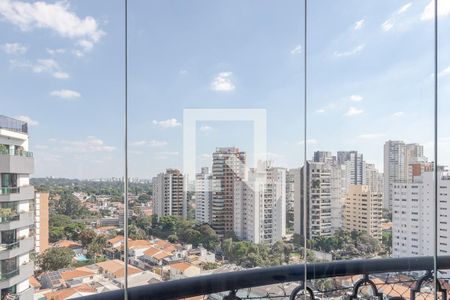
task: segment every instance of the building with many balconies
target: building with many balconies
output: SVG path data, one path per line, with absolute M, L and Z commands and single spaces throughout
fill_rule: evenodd
M 35 195 L 34 189 L 29 182 L 29 176 L 34 170 L 34 162 L 32 153 L 28 151 L 28 130 L 27 123 L 8 117 L 0 116 L 0 287 L 2 299 L 8 296 L 17 299 L 33 299 L 33 290 L 29 282 L 29 277 L 33 275 L 34 265 L 30 258 L 30 253 L 34 248 L 33 228 L 35 221 L 33 212 Z

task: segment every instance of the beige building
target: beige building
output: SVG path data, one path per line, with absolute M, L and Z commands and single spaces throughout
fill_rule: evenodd
M 187 210 L 184 177 L 180 170 L 174 169 L 167 169 L 165 173 L 161 173 L 154 177 L 152 182 L 153 190 L 153 213 L 159 217 L 171 215 L 186 218 L 187 216 Z
M 35 231 L 36 229 L 35 238 L 35 248 L 37 253 L 43 253 L 49 246 L 49 214 L 48 209 L 49 193 L 36 193 L 35 198 Z
M 381 240 L 382 236 L 381 224 L 382 214 L 382 204 L 383 202 L 382 193 L 378 191 L 372 192 L 368 185 L 349 185 L 345 199 L 344 212 L 344 230 L 351 231 L 367 232 L 372 237 Z

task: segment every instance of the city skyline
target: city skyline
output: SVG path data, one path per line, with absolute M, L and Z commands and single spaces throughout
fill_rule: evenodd
M 302 164 L 302 127 L 303 27 L 298 21 L 297 14 L 302 12 L 302 4 L 290 1 L 282 7 L 261 2 L 177 5 L 161 2 L 130 1 L 129 48 L 129 173 L 131 177 L 149 178 L 167 167 L 182 168 L 182 116 L 184 108 L 262 108 L 267 110 L 267 127 L 268 155 L 279 166 L 293 168 Z M 123 166 L 122 116 L 123 110 L 123 25 L 122 5 L 121 1 L 109 1 L 107 6 L 88 1 L 45 3 L 33 15 L 19 7 L 35 8 L 33 2 L 7 0 L 0 9 L 0 30 L 5 33 L 1 38 L 0 75 L 4 86 L 0 99 L 2 103 L 8 103 L 3 114 L 28 120 L 33 141 L 31 150 L 35 153 L 38 177 L 98 178 L 121 177 Z M 382 148 L 384 141 L 391 139 L 417 142 L 425 146 L 425 155 L 431 158 L 433 152 L 432 49 L 429 37 L 433 28 L 429 11 L 430 0 L 413 2 L 400 1 L 381 3 L 377 1 L 336 3 L 315 2 L 310 4 L 309 33 L 308 139 L 310 152 L 321 149 L 336 150 L 357 150 L 365 154 L 365 158 L 381 169 L 383 159 Z M 252 153 L 250 123 L 198 122 L 198 166 L 207 161 L 216 146 L 238 145 L 248 153 Z M 449 81 L 450 42 L 440 38 L 440 98 L 450 95 Z M 450 128 L 442 117 L 440 124 L 440 164 L 448 165 L 450 161 Z M 440 1 L 440 27 L 443 32 L 450 27 L 448 1 Z M 60 28 L 54 24 L 61 15 L 73 19 L 73 23 Z M 441 101 L 440 108 L 443 112 L 449 108 L 446 102 Z M 233 24 L 213 21 L 234 19 Z M 25 81 L 29 88 L 23 89 L 19 83 Z M 256 14 L 235 13 L 256 10 Z M 157 28 L 166 28 L 162 35 Z

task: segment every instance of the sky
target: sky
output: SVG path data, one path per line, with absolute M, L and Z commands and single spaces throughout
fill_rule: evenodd
M 304 14 L 302 1 L 198 1 L 128 0 L 128 98 L 129 176 L 149 179 L 166 168 L 183 168 L 183 143 L 195 143 L 183 138 L 183 115 L 186 109 L 222 109 L 225 116 L 230 109 L 266 109 L 266 155 L 279 167 L 298 168 L 303 161 L 304 129 Z M 35 177 L 101 178 L 122 177 L 124 168 L 124 105 L 125 83 L 124 2 L 116 0 L 30 1 L 0 0 L 0 114 L 29 121 L 30 129 L 30 148 L 35 158 Z M 315 0 L 308 3 L 307 52 L 307 157 L 315 151 L 358 150 L 364 154 L 365 160 L 383 170 L 383 143 L 388 139 L 422 143 L 426 154 L 432 161 L 433 145 L 433 3 L 429 0 L 405 1 L 392 0 L 338 1 Z M 199 121 L 196 125 L 196 167 L 211 166 L 211 155 L 216 147 L 236 146 L 249 153 L 249 161 L 258 150 L 254 143 L 255 130 L 251 121 Z M 446 112 L 450 111 L 450 39 L 450 0 L 439 0 L 439 164 L 450 165 L 450 126 Z

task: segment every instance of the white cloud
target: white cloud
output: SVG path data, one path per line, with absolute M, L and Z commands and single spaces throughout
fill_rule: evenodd
M 393 29 L 396 24 L 402 17 L 400 16 L 403 14 L 412 6 L 412 2 L 408 2 L 399 8 L 396 12 L 392 13 L 390 17 L 381 24 L 381 27 L 384 32 L 387 32 Z
M 33 72 L 38 73 L 50 71 L 56 69 L 60 68 L 59 67 L 58 63 L 55 60 L 51 59 L 38 59 L 36 64 L 32 66 Z
M 61 89 L 63 90 L 56 90 L 51 92 L 50 95 L 52 96 L 59 97 L 65 99 L 75 99 L 80 97 L 81 96 L 80 93 L 75 91 L 66 89 Z
M 159 147 L 166 146 L 168 143 L 166 141 L 154 140 L 141 140 L 139 141 L 134 142 L 130 145 L 135 146 L 144 146 L 155 147 Z
M 362 29 L 365 23 L 365 20 L 363 19 L 356 21 L 353 27 L 354 30 L 358 30 Z
M 61 48 L 53 49 L 47 48 L 46 51 L 51 55 L 63 54 L 66 53 L 66 49 Z
M 179 72 L 180 75 L 185 75 L 189 72 L 187 70 L 183 69 L 182 68 Z
M 348 116 L 353 116 L 361 114 L 364 112 L 362 109 L 359 109 L 354 107 L 350 107 L 346 113 L 345 115 Z
M 84 52 L 81 51 L 81 50 L 75 49 L 77 50 L 73 50 L 72 53 L 74 55 L 77 57 L 82 57 L 84 56 Z
M 362 101 L 363 99 L 363 97 L 359 95 L 351 95 L 349 99 L 352 101 L 357 102 Z
M 300 45 L 298 45 L 289 52 L 293 55 L 297 55 L 302 53 L 302 46 Z
M 315 111 L 318 113 L 324 113 L 325 111 L 325 109 L 319 109 Z
M 93 136 L 89 136 L 84 140 L 61 140 L 62 149 L 61 150 L 65 152 L 76 153 L 82 153 L 103 152 L 111 152 L 115 150 L 115 147 L 106 145 L 102 140 L 97 138 Z
M 440 77 L 450 75 L 450 66 L 449 66 L 443 70 L 437 74 L 439 75 L 437 76 L 442 76 Z
M 8 0 L 2 0 L 0 3 L 0 14 L 5 20 L 18 27 L 23 31 L 30 31 L 34 29 L 41 29 L 43 28 L 52 30 L 59 34 L 61 37 L 73 39 L 80 41 L 86 40 L 93 44 L 99 41 L 101 37 L 105 34 L 99 27 L 98 23 L 93 17 L 89 16 L 82 18 L 78 17 L 75 12 L 71 10 L 67 1 L 60 1 L 53 3 L 49 3 L 38 1 L 31 3 L 22 1 Z
M 434 18 L 434 0 L 431 0 L 425 8 L 423 12 L 422 11 L 421 19 L 422 21 L 426 21 L 433 20 Z M 438 17 L 444 17 L 450 14 L 450 1 L 446 0 L 439 0 L 438 3 Z
M 19 68 L 29 70 L 35 73 L 50 73 L 56 78 L 63 79 L 68 78 L 68 74 L 61 71 L 58 63 L 54 59 L 48 58 L 50 59 L 39 59 L 33 63 L 28 61 L 18 60 L 14 59 L 10 60 L 10 65 L 14 68 Z
M 396 112 L 392 114 L 392 117 L 400 117 L 404 115 L 404 112 L 400 111 L 398 112 Z
M 70 78 L 69 74 L 65 72 L 57 71 L 59 72 L 55 72 L 51 75 L 53 75 L 53 77 L 60 79 L 66 79 Z
M 199 130 L 204 133 L 209 133 L 214 129 L 210 126 L 206 125 L 201 125 L 203 126 L 200 126 Z
M 358 136 L 359 138 L 364 139 L 376 139 L 385 137 L 385 134 L 377 133 L 369 133 L 367 134 L 362 134 Z
M 393 27 L 395 22 L 393 18 L 390 18 L 388 19 L 384 22 L 383 22 L 381 26 L 383 30 L 384 31 L 386 32 L 391 30 Z
M 404 5 L 398 10 L 398 14 L 401 14 L 405 12 L 411 7 L 413 3 L 411 2 L 408 3 Z
M 38 126 L 39 124 L 39 122 L 35 120 L 32 119 L 28 116 L 21 115 L 21 116 L 14 117 L 17 119 L 25 122 L 29 124 L 27 125 L 34 126 Z
M 306 142 L 307 140 L 307 145 L 314 145 L 318 144 L 318 140 L 314 139 L 307 139 Z M 300 145 L 304 145 L 304 140 L 303 140 L 298 143 Z
M 1 47 L 5 53 L 10 54 L 23 54 L 27 51 L 27 47 L 19 43 L 5 43 L 5 44 L 1 46 Z
M 94 45 L 94 43 L 88 40 L 83 39 L 78 42 L 78 45 L 86 52 L 92 50 L 92 49 Z
M 355 55 L 360 53 L 365 48 L 365 44 L 361 44 L 349 51 L 342 52 L 336 51 L 334 53 L 336 57 L 343 57 Z
M 234 90 L 235 86 L 232 79 L 232 72 L 221 72 L 214 78 L 211 84 L 211 89 L 215 91 L 224 92 L 229 92 Z
M 181 126 L 181 123 L 176 120 L 175 118 L 170 118 L 172 119 L 163 120 L 159 121 L 153 120 L 153 124 L 154 124 L 162 128 L 172 128 L 176 127 Z

